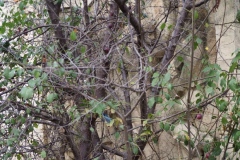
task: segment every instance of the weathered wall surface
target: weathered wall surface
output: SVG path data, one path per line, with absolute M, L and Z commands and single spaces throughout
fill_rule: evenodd
M 233 22 L 236 16 L 236 12 L 239 6 L 238 2 L 234 1 L 230 1 L 226 2 L 222 1 L 217 11 L 218 12 L 212 12 L 206 22 L 209 26 L 202 29 L 200 27 L 198 36 L 206 41 L 201 45 L 200 49 L 195 51 L 196 57 L 194 65 L 196 66 L 194 69 L 194 73 L 196 73 L 195 78 L 200 78 L 200 71 L 202 66 L 197 58 L 201 58 L 201 55 L 208 54 L 210 63 L 218 63 L 222 68 L 227 70 L 232 58 L 231 53 L 238 49 L 239 45 L 239 33 L 238 24 L 234 24 L 220 25 L 223 23 Z M 158 145 L 152 144 L 147 145 L 144 151 L 145 155 L 144 159 L 174 159 L 176 158 L 187 159 L 187 148 L 182 146 L 184 145 L 175 138 L 180 134 L 184 135 L 185 133 L 181 131 L 187 131 L 186 124 L 179 124 L 172 133 L 162 132 L 159 137 L 158 141 Z M 212 141 L 213 139 L 213 135 L 217 137 L 217 138 L 221 138 L 221 128 L 217 121 L 212 119 L 213 115 L 214 116 L 220 115 L 217 109 L 209 105 L 204 112 L 204 116 L 202 121 L 194 120 L 197 113 L 193 113 L 192 117 L 193 119 L 194 126 L 192 126 L 192 135 L 195 139 L 197 134 L 200 141 L 202 139 Z M 164 6 L 163 2 L 157 1 L 149 1 L 147 4 L 147 10 L 145 11 L 146 15 L 150 15 L 152 18 L 142 21 L 143 25 L 151 23 L 154 24 L 160 20 L 164 10 L 157 6 Z M 209 5 L 205 6 L 206 10 L 202 9 L 199 13 L 202 14 L 199 21 L 203 22 L 205 16 L 210 12 L 209 8 L 211 8 L 215 5 L 215 1 L 211 1 Z M 169 113 L 165 113 L 165 115 L 170 115 L 175 112 L 186 109 L 186 107 L 178 106 Z M 187 82 L 188 78 L 187 74 L 182 73 L 182 79 L 187 79 L 184 81 L 180 80 L 175 82 Z M 176 14 L 172 14 L 172 21 L 168 21 L 168 24 L 174 24 L 176 20 Z M 137 108 L 133 113 L 133 117 L 139 117 L 140 112 Z M 185 92 L 182 96 L 183 103 L 186 103 L 187 99 Z M 199 159 L 202 153 L 195 152 L 195 159 Z M 134 122 L 134 126 L 140 126 L 140 121 Z M 165 32 L 163 37 L 169 37 L 169 33 Z M 156 110 L 157 112 L 163 109 L 159 106 Z M 196 127 L 200 129 L 200 133 L 196 131 Z M 194 92 L 192 97 L 194 102 L 194 96 L 196 93 Z M 203 136 L 210 131 L 210 135 Z M 156 150 L 151 150 L 153 145 Z M 189 72 L 189 69 L 186 69 L 185 72 Z M 199 144 L 200 149 L 203 144 Z M 190 52 L 190 50 L 186 50 L 184 51 Z M 132 65 L 133 68 L 137 66 Z M 127 60 L 132 63 L 133 61 Z M 184 42 L 183 38 L 182 40 L 183 44 Z M 155 154 L 159 152 L 159 155 Z M 198 25 L 202 23 L 199 22 Z M 135 79 L 137 76 L 135 74 Z M 157 127 L 156 130 L 160 128 Z

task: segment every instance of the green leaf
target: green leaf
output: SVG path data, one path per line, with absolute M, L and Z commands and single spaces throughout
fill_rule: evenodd
M 154 87 L 155 86 L 159 83 L 159 78 L 154 78 L 152 81 L 151 85 Z
M 37 123 L 33 123 L 33 127 L 36 128 L 38 128 L 38 124 Z
M 21 97 L 25 100 L 33 97 L 33 89 L 29 87 L 23 87 L 20 92 Z
M 212 87 L 206 87 L 206 89 L 205 90 L 207 95 L 208 95 L 212 93 L 214 91 Z
M 197 49 L 198 45 L 198 43 L 196 42 L 194 42 L 194 50 Z
M 240 137 L 240 130 L 234 129 L 233 133 L 234 141 L 238 141 Z
M 231 90 L 234 91 L 238 88 L 237 85 L 238 87 L 237 82 L 235 78 L 233 78 L 230 80 L 228 85 Z
M 238 52 L 237 52 L 236 56 L 233 58 L 232 63 L 238 62 L 240 59 L 240 51 Z
M 238 65 L 238 63 L 237 62 L 233 62 L 230 67 L 229 70 L 230 73 L 232 73 Z
M 165 123 L 164 125 L 164 129 L 165 131 L 169 131 L 170 129 L 170 124 L 169 123 Z
M 238 142 L 236 142 L 233 144 L 234 148 L 234 152 L 238 152 L 240 149 L 240 143 Z
M 150 61 L 148 62 L 152 62 L 153 60 L 152 56 L 149 56 L 148 60 Z
M 11 132 L 13 135 L 18 136 L 20 134 L 20 130 L 16 129 L 18 128 L 13 128 Z
M 24 10 L 26 5 L 24 1 L 21 1 L 19 5 L 20 10 Z
M 138 147 L 134 145 L 133 144 L 132 150 L 134 155 L 137 155 L 138 153 Z
M 10 78 L 14 77 L 15 73 L 15 70 L 13 70 L 9 72 L 9 76 Z
M 116 139 L 120 138 L 120 133 L 119 132 L 115 132 L 114 135 Z
M 212 70 L 212 68 L 208 66 L 204 68 L 203 71 L 205 73 L 210 72 L 208 71 Z
M 171 99 L 171 95 L 167 93 L 164 94 L 164 95 L 167 100 L 168 100 L 166 104 L 167 104 L 171 103 L 168 101 Z
M 12 139 L 7 139 L 7 146 L 12 146 L 14 140 L 11 138 Z
M 21 156 L 22 157 L 20 154 L 17 154 L 17 160 L 21 160 Z
M 163 101 L 164 100 L 160 97 L 156 97 L 155 101 L 157 102 L 155 103 L 162 103 Z
M 0 6 L 3 7 L 4 5 L 4 0 L 0 0 Z
M 92 100 L 91 102 L 90 100 L 90 104 L 93 108 L 93 112 L 99 114 L 97 115 L 102 116 L 103 111 L 105 110 L 107 106 L 106 105 L 105 103 L 101 103 L 95 100 Z
M 240 10 L 238 10 L 237 13 L 236 18 L 239 23 L 240 21 Z
M 46 151 L 43 150 L 40 155 L 42 158 L 46 158 Z
M 173 88 L 173 85 L 170 83 L 167 84 L 167 89 L 170 90 L 174 89 Z
M 81 46 L 80 49 L 80 50 L 81 53 L 85 53 L 86 51 L 86 47 L 85 46 Z
M 160 129 L 164 129 L 164 124 L 165 123 L 161 122 L 160 122 L 159 126 L 160 124 Z
M 169 30 L 173 28 L 173 25 L 169 25 L 168 27 L 168 31 Z
M 160 29 L 163 30 L 164 30 L 165 26 L 166 28 L 166 23 L 162 23 L 164 24 L 161 24 Z
M 170 97 L 166 103 L 167 107 L 171 108 L 172 107 L 177 104 L 174 100 L 170 100 Z
M 182 56 L 178 56 L 177 59 L 179 62 L 183 62 L 183 60 L 184 60 Z
M 201 39 L 197 37 L 196 40 L 196 41 L 199 46 L 202 42 L 202 40 Z
M 37 69 L 34 69 L 32 72 L 35 78 L 38 78 L 41 74 L 41 70 Z
M 1 26 L 0 29 L 0 33 L 3 34 L 6 32 L 6 27 L 5 26 Z M 3 51 L 5 51 L 7 50 L 3 48 Z
M 77 36 L 75 32 L 73 30 L 70 34 L 70 40 L 75 41 L 77 38 Z
M 152 138 L 152 140 L 156 145 L 158 142 L 158 137 L 156 136 Z
M 29 108 L 27 108 L 26 113 L 29 114 L 31 113 L 31 109 Z
M 34 88 L 36 84 L 36 80 L 32 79 L 28 82 L 28 84 L 29 86 L 33 88 Z
M 90 127 L 90 131 L 93 133 L 94 132 L 94 128 L 92 127 Z
M 24 71 L 22 68 L 18 68 L 20 69 L 17 69 L 17 72 L 18 76 L 21 76 Z
M 63 0 L 57 0 L 53 3 L 56 5 L 57 4 L 61 4 Z
M 207 143 L 207 144 L 204 145 L 203 149 L 206 154 L 210 149 L 211 147 L 211 145 Z
M 162 83 L 163 86 L 168 83 L 171 77 L 171 74 L 169 72 L 165 74 L 163 78 Z
M 55 61 L 53 63 L 53 67 L 56 68 L 59 66 L 59 63 Z
M 194 18 L 195 20 L 198 19 L 199 15 L 197 11 L 195 9 L 194 14 Z
M 5 68 L 7 69 L 4 69 L 4 73 L 3 74 L 6 79 L 10 79 L 14 77 L 15 73 L 15 70 L 10 70 L 9 68 Z
M 228 102 L 223 99 L 219 100 L 218 98 L 216 101 L 216 103 L 220 112 L 222 112 L 226 111 L 228 104 Z
M 48 94 L 47 98 L 47 102 L 50 103 L 54 101 L 56 98 L 57 100 L 58 95 L 55 93 L 52 93 Z
M 160 76 L 159 72 L 155 72 L 152 77 L 155 78 L 159 77 Z
M 152 108 L 155 102 L 155 97 L 151 97 L 148 101 L 148 107 L 151 108 Z
M 229 122 L 228 121 L 226 117 L 222 117 L 222 124 L 225 125 Z
M 171 125 L 170 129 L 172 132 L 175 128 L 175 126 L 173 125 Z
M 222 88 L 222 90 L 225 90 L 226 86 L 226 78 L 222 78 L 220 81 L 220 85 Z
M 219 147 L 214 147 L 212 153 L 212 155 L 217 156 L 221 154 L 222 153 L 222 149 Z

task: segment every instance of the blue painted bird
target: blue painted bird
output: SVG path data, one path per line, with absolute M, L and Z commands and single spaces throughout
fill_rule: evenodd
M 103 113 L 102 115 L 104 119 L 107 123 L 110 123 L 111 119 L 112 120 L 108 115 L 107 113 Z

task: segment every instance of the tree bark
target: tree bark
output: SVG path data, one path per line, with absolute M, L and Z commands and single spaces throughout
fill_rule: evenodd
M 59 42 L 58 41 L 58 45 L 62 54 L 64 54 L 67 49 L 67 46 L 66 39 L 63 33 L 64 33 L 63 30 L 62 26 L 59 23 L 60 19 L 59 18 L 60 15 L 59 14 L 60 12 L 61 2 L 59 2 L 55 4 L 54 5 L 54 1 L 50 0 L 44 0 L 46 1 L 46 5 L 48 10 L 48 13 L 52 23 L 52 24 L 56 25 L 53 27 L 55 27 L 54 29 L 55 35 Z

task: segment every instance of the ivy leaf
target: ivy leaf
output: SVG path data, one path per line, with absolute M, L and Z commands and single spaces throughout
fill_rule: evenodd
M 76 34 L 73 30 L 70 35 L 70 40 L 75 41 L 77 38 Z
M 33 97 L 33 89 L 29 87 L 23 87 L 20 92 L 21 97 L 25 100 Z

